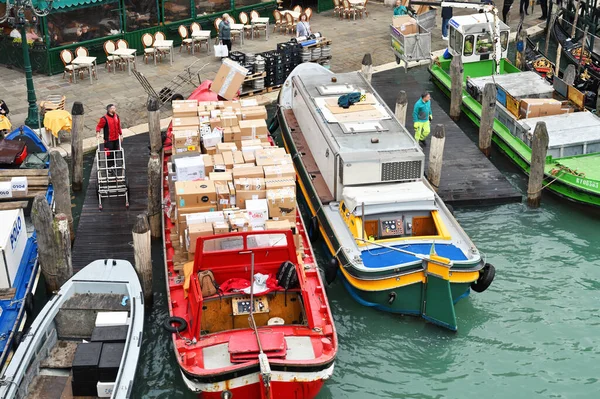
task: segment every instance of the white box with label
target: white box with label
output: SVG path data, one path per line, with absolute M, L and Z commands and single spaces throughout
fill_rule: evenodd
M 23 210 L 17 209 L 11 210 L 0 211 L 0 219 L 3 223 L 0 223 L 0 288 L 11 288 L 18 271 L 27 243 L 27 232 Z

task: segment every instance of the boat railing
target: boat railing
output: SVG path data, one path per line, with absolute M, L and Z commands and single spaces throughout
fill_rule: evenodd
M 38 375 L 41 362 L 48 357 L 50 352 L 57 342 L 58 341 L 56 328 L 52 328 L 40 348 L 35 352 L 35 356 L 31 364 L 27 367 L 27 371 L 22 379 L 18 384 L 18 388 L 16 398 L 26 398 L 28 395 L 28 390 L 36 376 Z

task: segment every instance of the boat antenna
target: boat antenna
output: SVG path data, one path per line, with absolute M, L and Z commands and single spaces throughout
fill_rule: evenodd
M 254 251 L 250 251 L 251 259 L 250 303 L 250 307 L 248 319 L 249 323 L 255 334 L 259 350 L 258 358 L 260 369 L 260 374 L 264 387 L 264 392 L 261 388 L 261 399 L 270 399 L 271 397 L 270 391 L 271 371 L 270 365 L 267 357 L 263 350 L 258 331 L 254 317 L 254 282 L 255 260 L 255 256 Z
M 363 200 L 361 207 L 361 240 L 365 241 L 364 240 L 365 228 L 364 222 L 365 204 Z

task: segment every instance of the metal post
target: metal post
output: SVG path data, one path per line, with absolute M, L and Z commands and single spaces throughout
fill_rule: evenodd
M 366 53 L 363 58 L 361 72 L 365 78 L 369 83 L 371 82 L 372 74 L 372 58 L 370 53 Z
M 562 46 L 559 42 L 557 49 L 557 52 L 555 66 L 555 70 L 554 74 L 555 76 L 559 76 L 560 68 L 560 63 L 562 51 Z
M 571 34 L 571 38 L 575 38 L 574 37 L 576 33 L 578 20 L 579 16 L 580 4 L 582 2 L 578 1 L 576 3 L 575 14 L 572 27 Z
M 549 139 L 545 122 L 538 122 L 535 128 L 532 143 L 531 157 L 527 195 L 527 204 L 531 207 L 539 207 L 541 199 L 542 187 L 544 176 L 544 170 L 547 151 Z
M 81 191 L 83 182 L 83 146 L 84 124 L 84 108 L 82 102 L 74 102 L 72 109 L 72 119 L 73 119 L 71 151 L 72 165 L 72 187 L 73 191 Z
M 28 115 L 25 121 L 25 124 L 32 128 L 37 128 L 39 123 L 39 118 L 38 114 L 37 101 L 34 85 L 31 65 L 29 53 L 29 47 L 26 38 L 26 34 L 25 23 L 20 28 L 22 43 L 24 70 L 26 76 L 27 96 L 27 100 L 29 104 L 28 111 Z M 19 14 L 19 18 L 25 18 L 24 12 L 20 8 Z
M 406 125 L 406 119 L 408 104 L 408 98 L 406 93 L 404 90 L 400 90 L 396 102 L 395 111 L 395 115 L 401 125 L 404 126 Z

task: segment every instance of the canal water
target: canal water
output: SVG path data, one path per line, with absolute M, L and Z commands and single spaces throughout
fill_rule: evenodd
M 456 217 L 473 241 L 497 270 L 496 279 L 490 288 L 482 294 L 473 293 L 455 307 L 460 330 L 453 333 L 428 324 L 417 318 L 386 314 L 358 305 L 347 293 L 339 281 L 334 282 L 327 290 L 339 337 L 339 353 L 333 378 L 326 382 L 319 399 L 410 398 L 587 398 L 597 397 L 600 387 L 598 368 L 600 361 L 600 253 L 599 214 L 545 193 L 541 209 L 529 209 L 523 204 L 456 209 Z M 144 337 L 133 398 L 192 398 L 180 377 L 169 337 L 162 327 L 167 311 L 162 255 L 157 241 L 154 250 L 154 306 L 147 314 Z M 494 152 L 491 159 L 525 196 L 527 179 L 501 154 Z M 475 142 L 477 131 L 464 117 L 461 126 Z M 323 245 L 318 243 L 315 248 L 318 257 L 323 258 Z

